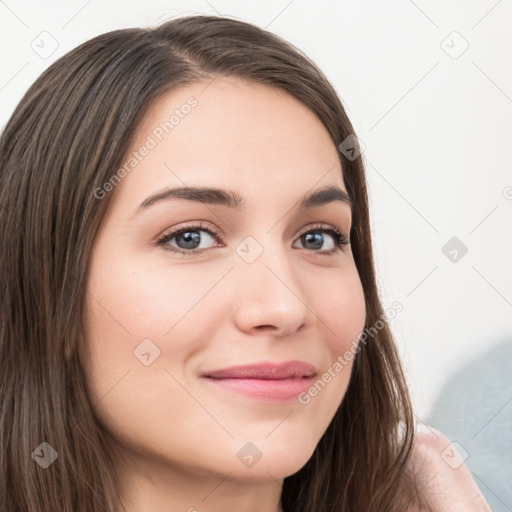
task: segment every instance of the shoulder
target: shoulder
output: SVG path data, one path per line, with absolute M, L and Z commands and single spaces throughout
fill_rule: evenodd
M 435 512 L 492 512 L 466 466 L 462 457 L 455 444 L 448 439 L 440 431 L 424 425 L 419 425 L 416 429 L 413 447 L 409 463 L 409 468 L 412 472 L 422 505 L 407 512 L 420 512 L 424 510 L 431 510 Z

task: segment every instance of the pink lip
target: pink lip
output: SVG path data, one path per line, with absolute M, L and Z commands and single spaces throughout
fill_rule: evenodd
M 209 382 L 233 392 L 268 401 L 289 401 L 297 398 L 298 394 L 305 391 L 309 388 L 316 373 L 315 369 L 312 365 L 298 361 L 290 361 L 282 364 L 268 363 L 262 363 L 254 365 L 243 365 L 210 372 L 203 375 Z

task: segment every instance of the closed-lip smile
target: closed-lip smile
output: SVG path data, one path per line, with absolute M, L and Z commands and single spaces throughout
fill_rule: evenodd
M 294 360 L 282 363 L 266 362 L 254 364 L 235 366 L 223 369 L 206 372 L 202 375 L 207 381 L 226 390 L 245 395 L 256 399 L 260 399 L 265 401 L 286 402 L 297 398 L 298 394 L 306 390 L 311 384 L 313 378 L 317 373 L 315 367 L 310 364 Z

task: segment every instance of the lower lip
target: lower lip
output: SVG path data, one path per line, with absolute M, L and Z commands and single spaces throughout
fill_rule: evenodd
M 206 380 L 222 388 L 236 393 L 245 395 L 253 398 L 267 401 L 284 402 L 297 399 L 299 394 L 306 391 L 311 385 L 313 381 L 313 377 L 307 378 L 299 378 L 276 380 L 224 378 L 206 378 Z

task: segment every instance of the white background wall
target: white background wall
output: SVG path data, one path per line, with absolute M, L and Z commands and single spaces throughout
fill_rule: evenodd
M 281 1 L 252 3 L 217 0 L 187 2 L 171 0 L 91 1 L 5 1 L 0 2 L 0 126 L 4 125 L 26 89 L 54 60 L 89 38 L 113 29 L 156 24 L 181 13 L 218 13 L 238 17 L 279 34 L 307 53 L 324 71 L 335 86 L 366 149 L 363 155 L 367 168 L 379 284 L 385 308 L 398 299 L 405 309 L 391 322 L 406 365 L 418 417 L 443 431 L 467 452 L 469 466 L 494 510 L 512 510 L 511 472 L 512 390 L 511 375 L 512 357 L 512 64 L 512 0 L 452 1 Z M 457 237 L 469 251 L 453 263 L 441 250 L 452 237 Z

